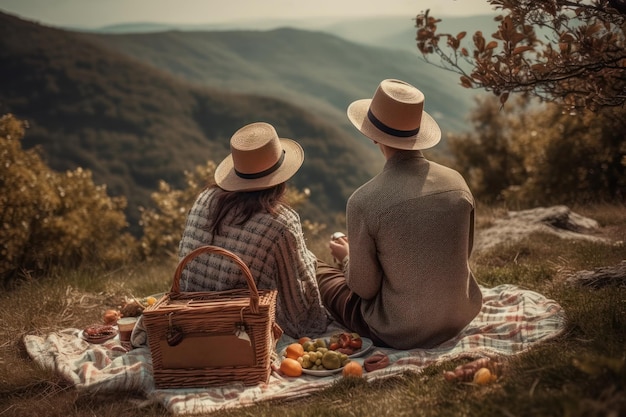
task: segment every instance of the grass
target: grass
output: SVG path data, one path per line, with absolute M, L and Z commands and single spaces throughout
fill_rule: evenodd
M 568 317 L 567 334 L 509 359 L 505 372 L 497 382 L 487 386 L 446 382 L 442 376 L 443 370 L 451 370 L 463 361 L 450 361 L 430 366 L 422 372 L 369 383 L 359 379 L 341 379 L 332 386 L 313 395 L 293 401 L 263 403 L 240 409 L 215 412 L 213 416 L 381 416 L 385 415 L 402 416 L 626 416 L 626 288 L 617 286 L 594 289 L 573 287 L 567 283 L 567 277 L 575 271 L 615 265 L 626 258 L 626 248 L 623 243 L 612 246 L 580 241 L 569 241 L 546 235 L 534 235 L 520 242 L 505 245 L 472 257 L 472 267 L 481 284 L 488 286 L 511 283 L 535 290 L 557 300 L 564 308 Z M 0 416 L 29 416 L 38 415 L 71 417 L 86 416 L 118 417 L 131 416 L 168 416 L 163 406 L 153 404 L 139 408 L 145 398 L 133 393 L 89 395 L 80 392 L 51 372 L 36 367 L 26 354 L 19 340 L 26 334 L 44 334 L 66 327 L 80 327 L 99 320 L 104 309 L 116 306 L 125 295 L 141 296 L 167 290 L 176 264 L 172 258 L 158 264 L 129 266 L 115 271 L 87 269 L 57 272 L 44 279 L 31 279 L 0 296 Z M 623 206 L 598 205 L 573 209 L 578 213 L 598 220 L 602 226 L 600 232 L 616 241 L 626 237 L 626 211 Z M 311 240 L 311 247 L 324 258 L 326 249 L 323 237 Z M 490 225 L 489 216 L 502 215 L 502 210 L 485 210 L 477 225 Z

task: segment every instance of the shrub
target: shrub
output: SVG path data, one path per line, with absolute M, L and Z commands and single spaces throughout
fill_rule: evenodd
M 7 281 L 24 271 L 31 273 L 44 272 L 54 266 L 76 266 L 85 262 L 110 263 L 127 261 L 136 251 L 136 240 L 123 230 L 128 226 L 123 210 L 127 201 L 123 198 L 109 198 L 104 185 L 94 185 L 91 172 L 80 168 L 62 173 L 54 172 L 46 166 L 36 149 L 24 151 L 20 143 L 25 133 L 26 124 L 11 115 L 5 115 L 0 120 L 0 152 L 2 163 L 0 167 L 0 277 Z
M 144 232 L 140 242 L 141 253 L 144 258 L 176 254 L 178 244 L 181 238 L 187 214 L 199 193 L 208 185 L 213 176 L 216 166 L 215 162 L 209 161 L 204 165 L 199 165 L 192 171 L 185 172 L 185 180 L 186 188 L 182 190 L 173 189 L 168 183 L 161 179 L 158 190 L 151 195 L 155 208 L 140 207 L 141 216 L 139 224 Z
M 540 205 L 564 204 L 573 205 L 601 201 L 613 203 L 626 202 L 626 124 L 623 108 L 604 108 L 595 113 L 583 111 L 572 114 L 555 105 L 530 106 L 522 100 L 517 100 L 513 109 L 509 107 L 502 108 L 495 100 L 478 100 L 477 106 L 470 116 L 475 128 L 474 132 L 451 137 L 449 143 L 458 170 L 464 175 L 476 197 L 487 204 L 503 200 L 507 205 L 517 207 L 532 207 Z

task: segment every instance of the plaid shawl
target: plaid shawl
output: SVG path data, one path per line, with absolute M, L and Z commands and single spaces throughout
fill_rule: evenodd
M 116 338 L 99 345 L 88 343 L 79 337 L 80 329 L 64 329 L 45 336 L 29 335 L 24 337 L 25 348 L 34 362 L 46 368 L 54 370 L 78 389 L 93 392 L 133 391 L 143 393 L 149 401 L 158 401 L 173 414 L 210 413 L 216 410 L 246 406 L 261 401 L 296 398 L 316 392 L 320 389 L 331 385 L 341 374 L 321 377 L 306 375 L 296 378 L 281 376 L 276 363 L 268 384 L 249 387 L 236 385 L 197 389 L 155 389 L 148 348 L 139 348 L 127 352 Z M 564 311 L 557 302 L 535 292 L 511 285 L 502 285 L 492 288 L 482 288 L 484 300 L 481 312 L 458 336 L 433 349 L 418 349 L 403 351 L 375 347 L 359 361 L 376 352 L 382 352 L 390 356 L 391 364 L 385 369 L 364 373 L 364 378 L 369 381 L 401 374 L 405 372 L 419 372 L 429 365 L 456 358 L 505 357 L 523 352 L 541 342 L 549 340 L 563 333 L 566 323 Z M 294 340 L 284 335 L 277 345 L 277 353 Z M 329 334 L 338 329 L 329 329 Z

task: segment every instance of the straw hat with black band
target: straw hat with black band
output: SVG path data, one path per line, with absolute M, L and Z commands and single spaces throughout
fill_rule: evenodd
M 413 150 L 427 149 L 433 147 L 440 141 L 441 131 L 437 123 L 429 114 L 424 111 L 424 95 L 419 89 L 403 81 L 392 79 L 386 79 L 380 83 L 372 99 L 361 99 L 350 104 L 347 110 L 348 118 L 359 131 L 374 141 L 396 149 Z
M 230 141 L 231 154 L 222 161 L 215 170 L 214 178 L 217 185 L 221 188 L 228 191 L 253 191 L 267 189 L 284 182 L 291 178 L 303 164 L 304 154 L 302 147 L 295 141 L 285 138 L 279 138 L 274 126 L 264 122 L 256 122 L 243 127 L 234 133 Z

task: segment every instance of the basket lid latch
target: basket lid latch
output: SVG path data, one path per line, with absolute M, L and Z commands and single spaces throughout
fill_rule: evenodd
M 235 333 L 234 333 L 236 337 L 242 340 L 246 340 L 247 342 L 251 343 L 251 341 L 246 329 L 246 327 L 244 323 L 237 323 L 235 327 Z
M 169 325 L 166 334 L 166 340 L 169 346 L 175 346 L 182 342 L 184 335 L 182 328 L 178 326 L 173 324 L 172 319 L 173 312 L 170 312 L 168 316 L 169 320 Z
M 235 324 L 235 331 L 234 333 L 236 337 L 242 340 L 246 340 L 247 342 L 251 344 L 251 341 L 249 336 L 247 332 L 246 325 L 244 320 L 244 316 L 243 312 L 245 308 L 245 307 L 241 309 L 240 314 L 241 321 Z

